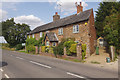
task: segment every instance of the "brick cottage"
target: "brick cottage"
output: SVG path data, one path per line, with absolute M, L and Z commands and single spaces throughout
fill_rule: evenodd
M 48 46 L 55 46 L 61 42 L 62 38 L 74 38 L 77 43 L 86 44 L 87 48 L 86 52 L 88 56 L 89 55 L 91 54 L 95 51 L 96 37 L 96 30 L 94 24 L 94 18 L 93 9 L 88 9 L 90 10 L 83 11 L 83 7 L 80 1 L 80 3 L 78 6 L 76 2 L 77 12 L 77 13 L 67 17 L 63 18 L 60 19 L 60 17 L 56 11 L 55 15 L 53 17 L 53 22 L 48 23 L 41 26 L 39 26 L 33 30 L 28 34 L 29 38 L 31 35 L 31 37 L 36 38 L 37 41 L 40 37 L 42 37 L 43 32 L 45 35 L 45 45 Z

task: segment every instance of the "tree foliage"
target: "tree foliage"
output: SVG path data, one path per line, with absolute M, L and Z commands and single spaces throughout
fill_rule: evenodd
M 2 36 L 4 36 L 4 37 L 7 42 L 8 43 L 9 43 L 11 47 L 13 47 L 17 45 L 18 44 L 25 43 L 27 31 L 28 33 L 30 30 L 30 26 L 29 26 L 26 24 L 17 24 L 14 22 L 14 18 L 10 18 L 12 19 L 9 19 L 5 21 L 2 22 Z
M 119 11 L 120 2 L 101 2 L 99 5 L 99 7 L 97 11 L 96 12 L 95 22 L 95 26 L 97 31 L 97 37 L 103 36 L 104 37 L 103 31 L 104 27 L 106 24 L 104 24 L 104 23 L 106 16 L 110 16 L 111 14 L 112 7 L 115 7 L 113 8 L 117 11 Z
M 99 36 L 105 37 L 103 38 L 107 41 L 108 45 L 112 45 L 116 47 L 117 50 L 120 49 L 120 2 L 103 2 L 99 4 L 99 7 L 97 12 L 96 10 L 97 15 L 96 13 L 95 24 L 97 32 L 97 37 L 101 37 Z

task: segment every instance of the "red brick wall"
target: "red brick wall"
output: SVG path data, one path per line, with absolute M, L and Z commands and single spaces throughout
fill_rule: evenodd
M 96 34 L 96 30 L 94 24 L 94 18 L 93 9 L 92 12 L 90 16 L 89 21 L 90 25 L 89 23 L 89 28 L 90 40 L 90 53 L 94 53 L 95 51 L 95 46 Z

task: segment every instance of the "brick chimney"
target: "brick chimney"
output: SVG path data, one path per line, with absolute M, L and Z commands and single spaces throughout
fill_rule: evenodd
M 83 7 L 81 1 L 79 6 L 77 3 L 77 1 L 75 4 L 77 8 L 77 14 L 83 11 Z
M 58 12 L 55 12 L 55 15 L 53 17 L 53 21 L 59 20 L 60 19 L 60 15 L 58 15 Z

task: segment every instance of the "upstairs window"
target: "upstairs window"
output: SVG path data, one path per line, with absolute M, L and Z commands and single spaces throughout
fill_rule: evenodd
M 32 34 L 33 39 L 34 38 L 34 34 Z
M 40 37 L 42 37 L 42 32 L 40 32 Z
M 59 28 L 58 31 L 58 35 L 62 35 L 63 33 L 63 28 Z
M 74 25 L 73 28 L 73 33 L 79 33 L 79 25 Z

